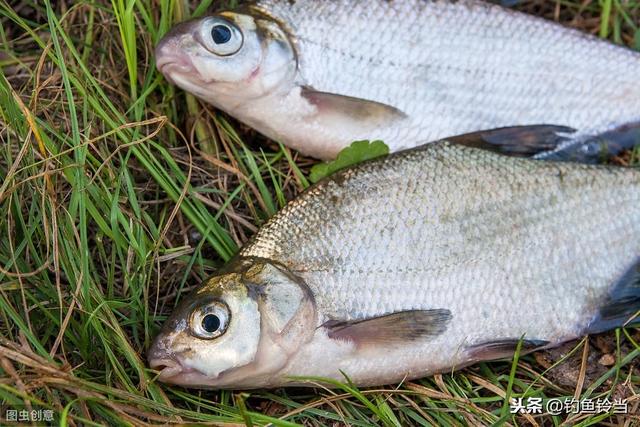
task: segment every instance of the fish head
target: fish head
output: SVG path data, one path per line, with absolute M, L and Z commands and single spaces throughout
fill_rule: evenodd
M 149 366 L 160 371 L 159 380 L 179 385 L 204 388 L 254 388 L 272 385 L 280 379 L 278 375 L 289 359 L 314 334 L 316 313 L 312 294 L 304 283 L 281 267 L 271 263 L 244 259 L 233 264 L 233 271 L 226 271 L 209 279 L 182 302 L 167 321 L 148 352 Z
M 157 68 L 166 78 L 183 89 L 221 108 L 229 110 L 229 106 L 270 94 L 281 88 L 290 88 L 293 83 L 297 67 L 295 50 L 287 34 L 276 21 L 264 16 L 229 12 L 221 13 L 180 23 L 167 33 L 157 46 L 155 52 Z

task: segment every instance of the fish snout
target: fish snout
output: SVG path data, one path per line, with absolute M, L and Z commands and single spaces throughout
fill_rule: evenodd
M 180 385 L 191 385 L 206 384 L 210 378 L 197 369 L 188 365 L 181 356 L 185 353 L 184 351 L 176 353 L 167 350 L 165 339 L 157 338 L 150 348 L 147 355 L 149 367 L 154 370 L 159 371 L 158 380 L 166 383 Z
M 170 74 L 175 72 L 185 74 L 195 72 L 195 68 L 189 56 L 182 45 L 184 37 L 190 38 L 189 28 L 193 26 L 193 22 L 188 21 L 178 25 L 163 37 L 155 48 L 155 59 L 157 69 L 166 77 L 170 79 Z
M 181 364 L 177 360 L 169 358 L 168 359 L 154 358 L 149 358 L 149 365 L 151 368 L 160 372 L 159 377 L 162 380 L 166 380 L 175 376 L 183 372 L 184 370 Z
M 194 73 L 195 69 L 191 60 L 187 55 L 179 51 L 172 40 L 165 41 L 164 38 L 156 48 L 155 53 L 157 69 L 167 78 L 171 81 L 171 74 L 176 73 L 185 74 Z
M 147 357 L 149 365 L 152 369 L 160 371 L 159 379 L 165 380 L 175 376 L 181 373 L 185 370 L 182 364 L 173 352 L 168 351 L 168 344 L 164 338 L 159 335 L 148 350 Z

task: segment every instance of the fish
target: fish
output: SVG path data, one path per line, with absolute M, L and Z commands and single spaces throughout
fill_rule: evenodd
M 166 321 L 147 354 L 150 367 L 159 371 L 158 380 L 187 387 L 238 389 L 329 384 L 331 380 L 348 380 L 359 386 L 391 384 L 461 368 L 480 361 L 507 358 L 519 349 L 522 354 L 633 323 L 640 307 L 640 170 L 633 168 L 538 160 L 509 154 L 509 150 L 486 143 L 486 135 L 467 135 L 437 141 L 343 169 L 311 186 L 265 223 L 228 264 L 183 299 Z
M 573 147 L 629 123 L 640 127 L 640 53 L 544 19 L 478 0 L 373 0 L 369 1 L 263 0 L 234 10 L 228 10 L 183 22 L 171 29 L 155 47 L 156 67 L 169 81 L 269 137 L 307 155 L 321 159 L 334 159 L 339 151 L 355 140 L 383 140 L 393 152 L 456 135 L 509 126 L 544 124 L 570 127 L 550 153 Z

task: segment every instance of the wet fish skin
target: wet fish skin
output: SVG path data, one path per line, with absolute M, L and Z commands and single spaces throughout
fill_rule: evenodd
M 608 302 L 628 283 L 616 284 L 632 267 L 640 254 L 640 171 L 633 169 L 537 161 L 512 157 L 445 141 L 398 153 L 339 172 L 317 184 L 287 205 L 255 234 L 226 269 L 210 279 L 176 310 L 150 352 L 151 367 L 171 366 L 159 379 L 189 386 L 220 388 L 274 387 L 301 383 L 290 376 L 320 376 L 343 380 L 342 371 L 357 385 L 385 384 L 458 368 L 480 360 L 505 356 L 505 344 L 524 336 L 531 348 L 553 345 L 623 323 L 627 319 L 603 322 L 597 320 Z M 208 298 L 232 299 L 228 306 L 248 306 L 230 317 L 252 319 L 226 331 L 226 341 L 201 340 L 189 333 L 188 319 L 195 304 Z M 639 309 L 636 286 L 634 303 L 633 310 Z M 221 364 L 218 354 L 231 355 Z
M 554 23 L 477 0 L 446 1 L 400 0 L 349 1 L 263 0 L 243 12 L 224 12 L 223 16 L 241 29 L 247 42 L 237 55 L 219 57 L 202 48 L 194 48 L 191 35 L 208 19 L 192 21 L 190 30 L 170 33 L 156 49 L 157 61 L 163 73 L 179 85 L 265 134 L 309 155 L 325 159 L 334 157 L 340 149 L 357 139 L 382 139 L 395 151 L 454 135 L 505 126 L 539 124 L 555 124 L 577 128 L 576 141 L 607 131 L 623 124 L 640 121 L 640 87 L 636 82 L 640 71 L 640 54 Z M 163 67 L 168 61 L 185 65 L 181 67 Z M 231 70 L 229 75 L 221 75 L 220 70 Z

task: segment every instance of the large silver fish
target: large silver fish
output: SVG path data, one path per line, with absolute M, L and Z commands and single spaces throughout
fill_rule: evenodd
M 157 68 L 172 82 L 230 114 L 268 136 L 309 155 L 327 160 L 355 139 L 382 139 L 395 151 L 453 135 L 506 126 L 545 123 L 563 125 L 578 130 L 569 139 L 574 142 L 640 120 L 640 54 L 554 23 L 476 0 L 374 0 L 368 1 L 262 0 L 240 12 L 225 12 L 179 24 L 156 47 Z
M 397 153 L 337 173 L 307 190 L 264 225 L 225 269 L 208 280 L 176 309 L 149 351 L 150 366 L 161 370 L 161 381 L 196 387 L 237 388 L 284 386 L 302 383 L 296 376 L 318 376 L 341 379 L 344 373 L 359 386 L 390 383 L 462 367 L 474 362 L 510 355 L 523 336 L 522 351 L 552 346 L 567 340 L 621 326 L 640 309 L 640 171 L 626 168 L 539 161 L 512 157 L 486 150 L 481 139 L 460 138 Z

